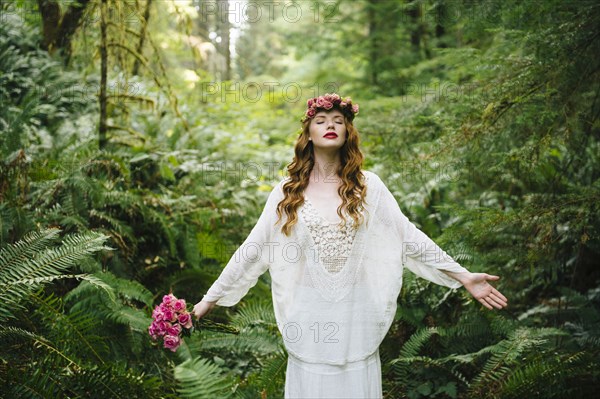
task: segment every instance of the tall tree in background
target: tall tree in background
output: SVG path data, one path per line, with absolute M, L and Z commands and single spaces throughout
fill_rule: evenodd
M 143 50 L 146 39 L 149 19 L 150 19 L 150 12 L 152 5 L 152 0 L 147 0 L 144 10 L 143 17 L 140 21 L 142 25 L 139 34 L 139 38 L 137 48 L 137 54 L 143 54 Z M 139 73 L 139 69 L 141 62 L 137 56 L 134 61 L 134 65 L 132 69 L 132 75 L 136 75 Z
M 379 18 L 377 18 L 377 8 L 378 4 L 377 0 L 369 0 L 366 11 L 367 11 L 368 25 L 369 49 L 369 80 L 372 85 L 376 87 L 379 85 L 378 79 L 379 67 L 379 57 L 381 53 L 379 37 Z
M 365 5 L 364 10 L 367 31 L 366 46 L 361 50 L 367 54 L 368 64 L 366 73 L 368 82 L 377 93 L 388 95 L 397 94 L 397 89 L 400 85 L 397 75 L 398 69 L 407 62 L 407 51 L 403 51 L 402 36 L 402 6 L 398 2 L 375 0 L 368 0 Z M 365 30 L 357 27 L 358 31 Z
M 288 24 L 288 31 L 286 35 L 278 31 L 278 26 L 275 21 L 271 21 L 264 15 L 260 18 L 253 14 L 250 14 L 251 11 L 249 7 L 245 10 L 247 14 L 241 16 L 241 34 L 235 45 L 237 57 L 235 63 L 235 69 L 241 80 L 253 76 L 265 74 L 279 78 L 284 71 L 272 61 L 279 59 L 283 53 L 283 41 L 289 45 L 292 43 L 288 39 L 295 35 L 291 32 L 298 26 L 295 24 Z
M 424 5 L 422 1 L 414 0 L 407 0 L 406 13 L 410 22 L 408 27 L 410 32 L 410 42 L 413 53 L 419 56 L 423 53 L 427 59 L 431 58 L 431 52 L 427 45 L 427 27 L 423 21 L 424 17 L 423 9 Z
M 73 36 L 79 27 L 86 8 L 91 0 L 77 0 L 72 3 L 62 15 L 59 2 L 55 0 L 38 0 L 38 4 L 43 26 L 43 47 L 52 53 L 56 50 L 60 50 L 63 54 L 65 66 L 68 64 L 71 56 L 71 43 Z
M 225 58 L 225 69 L 223 79 L 227 80 L 231 79 L 231 61 L 230 38 L 231 25 L 229 19 L 229 15 L 230 7 L 229 0 L 218 0 L 218 6 L 219 12 L 217 20 L 216 29 L 217 37 L 221 38 L 217 43 L 217 49 Z

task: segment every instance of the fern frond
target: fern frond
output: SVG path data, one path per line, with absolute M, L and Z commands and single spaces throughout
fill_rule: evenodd
M 66 236 L 59 247 L 54 248 L 49 246 L 50 239 L 56 237 L 56 228 L 36 235 L 29 235 L 28 241 L 22 240 L 16 244 L 12 244 L 3 250 L 4 267 L 0 270 L 0 319 L 12 316 L 11 307 L 17 306 L 22 299 L 34 291 L 42 284 L 62 278 L 65 271 L 95 252 L 104 249 L 108 250 L 113 249 L 102 245 L 108 237 L 99 233 L 91 232 Z M 87 279 L 91 283 L 107 289 L 108 287 L 92 277 L 82 275 L 77 278 Z M 39 250 L 31 257 L 23 258 L 24 254 L 31 253 L 33 247 Z M 18 259 L 23 259 L 19 263 Z
M 474 395 L 483 395 L 483 391 L 490 392 L 490 385 L 499 386 L 504 379 L 511 373 L 513 367 L 524 352 L 540 347 L 547 342 L 547 338 L 559 335 L 566 335 L 566 333 L 560 330 L 552 328 L 545 328 L 535 329 L 522 327 L 511 333 L 508 338 L 490 347 L 492 356 L 485 364 L 482 371 L 473 379 L 470 392 Z
M 201 331 L 199 342 L 197 350 L 211 350 L 226 349 L 239 353 L 248 351 L 261 354 L 267 354 L 277 350 L 281 341 L 280 337 L 269 333 L 263 329 L 259 328 L 246 329 L 241 330 L 240 334 L 235 335 L 210 331 Z M 191 346 L 196 349 L 195 341 Z
M 213 398 L 230 398 L 232 393 L 230 388 L 231 384 L 230 379 L 224 376 L 218 366 L 206 359 L 200 358 L 195 359 L 190 359 L 176 366 L 174 370 L 174 375 L 178 383 L 178 391 L 183 397 L 190 398 L 204 398 L 208 399 Z
M 284 392 L 285 376 L 287 365 L 287 353 L 282 345 L 277 350 L 270 355 L 264 362 L 260 370 L 248 377 L 248 387 L 241 388 L 235 394 L 236 398 L 251 398 L 256 397 L 258 391 L 269 397 L 283 397 Z
M 405 358 L 417 356 L 417 355 L 425 343 L 435 334 L 439 334 L 440 330 L 436 327 L 431 327 L 416 331 L 403 346 L 400 352 L 400 358 Z
M 261 325 L 264 325 L 272 327 L 276 327 L 276 321 L 271 301 L 252 301 L 254 302 L 245 303 L 231 319 L 232 324 L 239 328 L 250 327 Z
M 29 259 L 33 257 L 36 253 L 40 252 L 48 246 L 60 233 L 60 229 L 54 228 L 50 228 L 39 231 L 33 231 L 27 234 L 20 240 L 12 245 L 8 245 L 0 250 L 0 283 L 8 280 L 8 271 Z
M 99 366 L 87 367 L 74 374 L 69 379 L 65 378 L 70 392 L 73 392 L 76 397 L 88 397 L 92 393 L 92 397 L 101 398 L 135 398 L 139 399 L 164 398 L 163 383 L 156 377 L 149 376 L 131 369 L 126 366 L 112 363 L 114 364 Z
M 553 353 L 543 353 L 532 361 L 526 362 L 524 366 L 517 368 L 507 379 L 503 386 L 502 393 L 506 399 L 529 397 L 561 398 L 568 393 L 570 397 L 590 397 L 596 390 L 594 381 L 598 373 L 593 371 L 599 368 L 598 353 L 594 354 L 582 351 L 558 356 Z
M 65 347 L 65 352 L 86 359 L 88 362 L 93 360 L 104 364 L 103 356 L 108 352 L 108 347 L 104 337 L 100 334 L 102 323 L 94 314 L 83 312 L 77 312 L 68 314 L 63 311 L 63 303 L 62 299 L 53 296 L 43 297 L 39 295 L 32 295 L 31 300 L 39 306 L 35 313 L 46 323 L 43 324 L 53 326 L 47 334 L 52 340 L 58 343 L 68 343 Z
M 32 343 L 35 348 L 41 348 L 50 354 L 54 354 L 65 360 L 69 366 L 76 367 L 80 367 L 76 359 L 70 357 L 58 348 L 49 340 L 42 336 L 20 328 L 10 326 L 8 327 L 0 327 L 0 338 L 4 342 L 19 342 L 28 341 Z

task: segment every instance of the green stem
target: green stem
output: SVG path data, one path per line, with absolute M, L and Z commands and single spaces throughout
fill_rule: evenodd
M 193 323 L 194 330 L 198 329 L 199 330 L 203 329 L 226 333 L 239 334 L 239 329 L 230 325 L 220 323 L 216 322 L 203 318 L 199 320 L 194 320 Z

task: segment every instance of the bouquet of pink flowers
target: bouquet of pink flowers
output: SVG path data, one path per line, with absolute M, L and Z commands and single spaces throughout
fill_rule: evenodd
M 162 303 L 156 306 L 152 314 L 153 321 L 149 327 L 148 331 L 152 339 L 156 341 L 160 337 L 163 339 L 163 347 L 175 352 L 181 344 L 183 336 L 189 336 L 194 329 L 194 321 L 192 316 L 192 312 L 188 311 L 185 299 L 177 299 L 173 294 L 168 294 L 163 297 Z M 202 324 L 218 331 L 227 332 L 237 334 L 240 332 L 236 328 L 202 319 L 198 324 Z
M 152 315 L 153 321 L 148 330 L 153 340 L 157 340 L 158 337 L 162 337 L 164 348 L 170 349 L 174 353 L 180 345 L 182 334 L 184 330 L 190 330 L 193 326 L 192 317 L 186 308 L 186 303 L 184 299 L 177 299 L 174 295 L 170 294 L 164 296 L 161 304 L 155 307 Z

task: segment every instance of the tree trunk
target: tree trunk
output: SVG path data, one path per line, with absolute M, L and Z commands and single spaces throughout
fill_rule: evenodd
M 44 50 L 50 51 L 57 35 L 60 23 L 60 8 L 56 1 L 44 0 L 38 0 L 38 7 L 41 15 L 42 21 L 43 39 L 42 46 Z
M 63 54 L 65 66 L 68 64 L 71 56 L 71 44 L 72 38 L 80 24 L 86 8 L 91 0 L 79 0 L 71 4 L 61 18 L 60 7 L 56 0 L 38 0 L 38 5 L 42 20 L 43 38 L 42 47 L 51 53 L 58 49 Z
M 377 4 L 376 0 L 369 0 L 367 7 L 368 29 L 369 57 L 369 75 L 372 86 L 378 86 L 378 71 L 379 45 L 377 25 L 377 14 L 376 10 Z
M 150 12 L 152 0 L 147 0 L 146 5 L 144 12 L 142 24 L 140 31 L 140 36 L 137 48 L 137 53 L 142 55 L 146 35 L 148 22 L 150 17 Z M 132 71 L 132 75 L 138 75 L 140 64 L 139 58 L 135 58 L 134 65 Z
M 225 59 L 225 70 L 222 71 L 224 80 L 229 80 L 231 77 L 231 62 L 230 39 L 230 30 L 231 28 L 229 20 L 229 0 L 219 0 L 219 5 L 218 9 L 219 13 L 217 20 L 217 31 L 221 39 L 218 48 Z
M 99 131 L 99 148 L 102 149 L 106 146 L 107 140 L 107 70 L 107 23 L 106 19 L 107 3 L 108 0 L 101 0 L 100 8 L 101 18 L 100 24 L 101 30 L 100 57 L 101 55 L 101 77 L 99 102 L 100 108 Z
M 410 39 L 411 44 L 416 54 L 420 53 L 421 38 L 422 32 L 422 25 L 420 21 L 421 15 L 421 10 L 419 4 L 415 4 L 414 0 L 408 0 L 407 2 L 409 6 L 407 10 L 407 14 L 412 22 L 411 26 Z
M 90 0 L 79 0 L 68 8 L 63 17 L 61 22 L 59 31 L 56 40 L 56 47 L 61 50 L 64 57 L 65 65 L 67 65 L 71 56 L 71 44 L 72 38 L 80 24 L 83 15 Z

